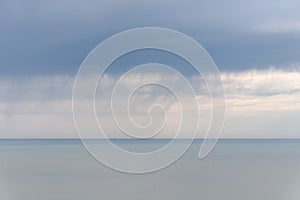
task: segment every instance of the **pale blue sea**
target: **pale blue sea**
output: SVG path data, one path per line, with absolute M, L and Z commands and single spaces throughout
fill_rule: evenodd
M 104 166 L 98 162 L 89 154 L 78 140 L 0 140 L 0 200 L 93 200 L 106 199 L 113 200 L 117 199 L 126 200 L 180 200 L 184 199 L 223 200 L 300 200 L 300 140 L 220 140 L 211 154 L 203 160 L 199 160 L 197 156 L 201 140 L 196 141 L 183 157 L 168 168 L 152 173 L 136 175 L 121 173 Z M 154 147 L 160 146 L 163 141 L 147 140 L 137 141 L 121 140 L 115 142 L 126 148 Z

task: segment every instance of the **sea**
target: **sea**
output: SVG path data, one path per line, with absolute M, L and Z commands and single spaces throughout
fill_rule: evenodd
M 178 160 L 170 166 L 155 172 L 143 174 L 130 174 L 114 170 L 102 164 L 91 156 L 80 141 L 75 139 L 1 139 L 0 144 L 0 200 L 120 200 L 188 200 L 193 199 L 202 200 L 300 200 L 300 139 L 221 139 L 210 154 L 205 159 L 198 159 L 198 153 L 202 140 L 195 140 L 187 152 Z M 167 141 L 161 140 L 115 140 L 116 144 L 129 149 L 155 148 Z

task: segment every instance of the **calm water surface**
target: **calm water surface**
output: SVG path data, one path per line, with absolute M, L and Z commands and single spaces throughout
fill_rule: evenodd
M 171 166 L 158 172 L 140 175 L 133 175 L 117 172 L 106 167 L 99 163 L 91 156 L 87 152 L 81 143 L 75 140 L 0 140 L 0 200 L 94 200 L 98 199 L 147 200 L 161 199 L 166 200 L 173 199 L 234 200 L 300 200 L 300 140 L 221 140 L 211 154 L 205 160 L 199 160 L 197 156 L 201 140 L 196 141 L 185 155 Z M 132 141 L 114 141 L 124 148 L 133 149 L 152 149 L 162 145 L 165 141 Z

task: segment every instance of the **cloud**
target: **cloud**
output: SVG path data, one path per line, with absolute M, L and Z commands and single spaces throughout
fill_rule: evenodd
M 87 54 L 100 42 L 112 35 L 125 30 L 138 27 L 153 26 L 171 28 L 182 32 L 194 38 L 205 47 L 222 69 L 245 69 L 255 66 L 263 68 L 273 63 L 278 64 L 284 64 L 299 61 L 300 44 L 297 35 L 290 37 L 289 32 L 299 32 L 300 15 L 298 10 L 300 2 L 296 0 L 280 1 L 275 2 L 270 0 L 260 1 L 239 2 L 234 0 L 224 1 L 213 0 L 209 1 L 175 1 L 167 0 L 162 2 L 157 0 L 139 2 L 130 0 L 118 1 L 110 1 L 106 0 L 98 1 L 93 0 L 83 1 L 58 0 L 45 3 L 34 0 L 24 1 L 18 0 L 14 1 L 4 0 L 0 2 L 0 21 L 1 25 L 0 40 L 1 45 L 0 74 L 20 74 L 24 75 L 37 74 L 75 74 L 80 64 Z
M 264 33 L 273 33 L 277 34 L 292 33 L 299 33 L 300 31 L 300 21 L 290 21 L 289 20 L 285 21 L 269 22 L 256 25 L 254 29 L 256 31 Z
M 300 137 L 297 124 L 300 114 L 300 74 L 298 70 L 284 71 L 273 68 L 266 70 L 255 70 L 236 72 L 222 72 L 221 74 L 227 94 L 227 120 L 222 137 Z M 72 115 L 72 101 L 71 96 L 74 78 L 73 76 L 54 75 L 56 76 L 35 76 L 22 79 L 10 78 L 0 79 L 0 138 L 40 137 L 44 138 L 63 137 L 77 137 L 74 127 Z M 144 134 L 151 134 L 156 127 L 160 127 L 162 122 L 167 119 L 166 126 L 163 133 L 160 137 L 169 137 L 173 136 L 180 121 L 180 106 L 172 93 L 166 89 L 152 85 L 142 88 L 135 93 L 129 103 L 132 120 L 139 125 L 144 126 L 152 122 L 154 123 L 153 129 L 148 129 Z M 111 137 L 120 137 L 124 136 L 112 119 L 110 104 L 110 97 L 112 89 L 119 78 L 119 75 L 105 75 L 96 93 L 96 107 L 98 116 Z M 163 80 L 176 87 L 184 98 L 180 103 L 188 110 L 193 111 L 194 107 L 189 103 L 191 96 L 183 86 L 177 83 L 179 77 L 172 75 L 152 74 L 142 74 L 136 73 L 128 76 L 123 82 L 121 91 L 125 91 L 131 87 L 146 81 L 159 81 Z M 200 113 L 200 130 L 199 137 L 203 136 L 210 119 L 210 100 L 206 86 L 201 77 L 187 77 L 195 90 Z M 80 118 L 89 126 L 93 127 L 91 117 L 85 114 L 89 100 L 84 98 L 80 103 L 82 112 Z M 128 119 L 128 112 L 119 112 L 117 116 L 120 121 Z M 129 99 L 118 99 L 116 103 L 120 104 L 125 102 Z M 189 136 L 191 130 L 187 130 L 186 136 Z M 156 105 L 163 105 L 166 112 L 161 107 Z M 87 130 L 86 136 L 91 137 Z M 188 118 L 193 116 L 185 116 Z

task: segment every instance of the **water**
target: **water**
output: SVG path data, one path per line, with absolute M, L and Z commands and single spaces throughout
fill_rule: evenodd
M 75 140 L 0 140 L 0 200 L 55 200 L 59 199 L 66 200 L 122 199 L 127 200 L 181 199 L 230 200 L 254 200 L 258 199 L 269 200 L 300 200 L 300 140 L 221 140 L 211 154 L 204 160 L 197 160 L 200 141 L 196 141 L 185 155 L 171 166 L 158 172 L 140 175 L 131 175 L 114 171 L 100 164 L 91 156 L 87 152 L 80 142 Z M 139 144 L 126 140 L 124 141 L 115 141 L 124 147 L 132 148 L 136 146 L 159 146 L 162 141 L 139 141 Z

